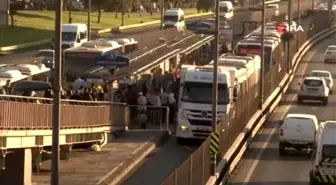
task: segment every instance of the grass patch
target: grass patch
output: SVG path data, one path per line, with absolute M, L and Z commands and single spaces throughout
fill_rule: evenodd
M 0 27 L 0 47 L 20 44 L 24 43 L 37 41 L 45 39 L 51 38 L 54 29 L 55 19 L 55 11 L 19 11 L 15 17 L 14 15 L 15 23 L 15 28 L 5 27 Z M 95 30 L 110 28 L 113 28 L 121 26 L 121 13 L 117 14 L 117 19 L 116 17 L 116 13 L 110 12 L 102 12 L 101 17 L 100 23 L 97 23 L 98 16 L 98 12 L 91 12 L 91 28 Z M 130 13 L 129 17 L 127 13 L 124 17 L 124 25 L 138 24 L 142 22 L 147 22 L 161 19 L 160 18 L 160 13 L 154 13 L 151 15 L 148 13 L 142 13 L 141 17 L 139 13 Z M 87 12 L 72 12 L 72 23 L 87 23 Z M 62 15 L 62 23 L 68 23 L 69 16 L 69 12 L 65 11 Z M 197 9 L 184 9 L 186 15 L 195 14 L 197 13 Z

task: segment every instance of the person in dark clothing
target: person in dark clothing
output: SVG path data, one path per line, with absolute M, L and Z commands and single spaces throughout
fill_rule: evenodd
M 75 100 L 80 100 L 81 96 L 80 98 L 80 94 L 79 90 L 75 90 L 74 92 L 70 97 L 70 99 Z
M 130 108 L 131 114 L 131 118 L 134 118 L 136 115 L 137 106 L 136 108 L 137 102 L 138 93 L 135 91 L 135 87 L 130 85 L 130 86 L 127 87 L 126 96 L 127 100 L 127 104 L 130 105 L 131 105 Z
M 73 86 L 70 86 L 68 90 L 67 91 L 67 95 L 69 99 L 74 93 L 74 89 Z
M 146 95 L 148 91 L 148 87 L 146 82 L 144 82 L 142 86 L 142 90 L 143 96 L 147 96 Z
M 81 99 L 85 101 L 93 101 L 93 97 L 91 96 L 91 92 L 89 88 L 85 88 L 84 90 L 84 94 L 83 92 L 82 95 Z
M 44 97 L 47 98 L 53 98 L 53 93 L 51 89 L 47 89 L 44 94 Z

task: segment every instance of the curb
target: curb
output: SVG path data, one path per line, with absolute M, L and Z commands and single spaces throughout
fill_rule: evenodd
M 130 157 L 119 165 L 119 167 L 117 170 L 113 170 L 110 172 L 105 176 L 98 182 L 94 185 L 116 185 L 120 184 L 128 178 L 137 168 L 141 166 L 143 160 L 158 147 L 162 146 L 170 137 L 169 131 L 160 131 L 160 133 L 159 133 L 154 136 L 143 145 L 139 148 L 142 148 L 137 152 L 132 155 L 134 156 L 138 156 L 134 158 Z

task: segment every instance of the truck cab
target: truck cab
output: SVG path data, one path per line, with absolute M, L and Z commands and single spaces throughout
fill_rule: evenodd
M 72 24 L 63 24 L 62 27 L 62 49 L 64 50 L 70 48 L 81 46 L 84 43 L 88 41 L 88 33 L 87 26 L 86 24 L 74 23 Z
M 203 139 L 207 138 L 212 130 L 212 95 L 213 73 L 213 66 L 192 67 L 188 66 L 184 74 L 180 74 L 181 82 L 179 96 L 179 107 L 177 119 L 177 129 L 176 133 L 177 137 L 177 142 L 181 144 L 188 139 Z M 231 90 L 235 80 L 230 78 L 230 71 L 226 71 L 219 67 L 218 76 L 218 121 L 221 121 L 227 113 L 230 105 L 230 101 L 232 95 Z
M 318 130 L 316 138 L 316 142 L 317 144 L 314 151 L 313 160 L 313 168 L 310 172 L 309 177 L 311 185 L 324 185 L 335 184 L 336 176 L 336 139 L 335 135 L 336 131 L 336 120 L 321 122 Z

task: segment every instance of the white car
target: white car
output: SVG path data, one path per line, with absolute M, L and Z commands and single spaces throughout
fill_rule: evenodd
M 324 56 L 324 62 L 326 63 L 331 62 L 329 63 L 334 62 L 336 63 L 336 45 L 329 45 L 327 49 Z
M 298 103 L 300 103 L 305 100 L 309 100 L 322 101 L 323 104 L 326 105 L 328 104 L 328 98 L 330 90 L 329 89 L 327 83 L 324 78 L 318 77 L 311 77 L 307 76 L 309 77 L 305 77 L 302 84 L 299 83 L 299 85 L 301 85 L 300 89 L 298 93 L 297 99 Z
M 287 148 L 293 148 L 298 151 L 305 149 L 312 150 L 315 145 L 315 136 L 317 132 L 319 125 L 318 119 L 315 115 L 307 114 L 288 114 L 285 118 L 280 128 L 279 139 L 279 155 L 284 155 Z
M 332 74 L 328 71 L 320 70 L 312 70 L 309 76 L 314 77 L 320 77 L 324 78 L 330 91 L 329 90 L 329 94 L 332 94 L 333 90 L 333 78 Z

